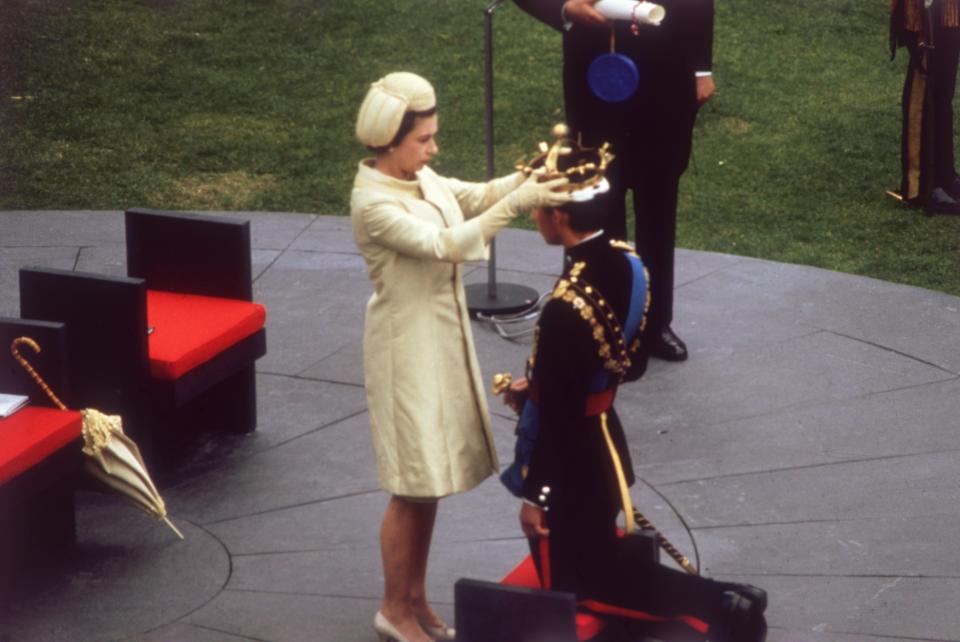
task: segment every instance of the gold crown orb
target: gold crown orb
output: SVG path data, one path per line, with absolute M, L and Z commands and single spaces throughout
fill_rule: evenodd
M 527 175 L 535 172 L 541 174 L 540 182 L 557 178 L 566 177 L 570 183 L 558 189 L 563 191 L 576 192 L 597 186 L 603 181 L 607 167 L 615 157 L 610 151 L 610 143 L 605 143 L 598 148 L 587 148 L 570 138 L 570 128 L 562 122 L 553 126 L 551 133 L 556 141 L 551 145 L 542 140 L 538 145 L 539 153 L 535 154 L 528 162 L 520 161 L 515 168 Z

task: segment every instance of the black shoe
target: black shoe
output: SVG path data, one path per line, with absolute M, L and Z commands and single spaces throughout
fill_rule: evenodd
M 658 333 L 654 333 L 648 341 L 648 349 L 651 356 L 665 360 L 677 362 L 686 360 L 688 356 L 687 348 L 684 342 L 678 338 L 668 326 Z
M 766 623 L 758 604 L 752 600 L 734 591 L 725 591 L 722 595 L 718 620 L 712 627 L 711 642 L 763 642 L 766 638 L 767 628 Z
M 953 179 L 941 187 L 951 197 L 956 200 L 960 201 L 960 176 L 955 175 Z
M 923 204 L 924 210 L 930 214 L 960 214 L 960 200 L 953 197 L 943 188 L 937 187 L 932 191 L 930 195 Z
M 737 584 L 733 590 L 742 596 L 750 599 L 761 613 L 765 611 L 768 603 L 766 590 L 747 584 Z

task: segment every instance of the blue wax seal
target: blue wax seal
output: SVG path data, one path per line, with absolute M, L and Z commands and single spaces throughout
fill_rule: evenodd
M 616 53 L 600 55 L 591 63 L 588 72 L 588 83 L 593 93 L 602 100 L 612 103 L 622 102 L 630 98 L 637 90 L 639 83 L 639 73 L 634 62 L 625 55 Z

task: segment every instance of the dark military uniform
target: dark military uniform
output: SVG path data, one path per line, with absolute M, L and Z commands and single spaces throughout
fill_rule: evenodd
M 638 338 L 647 302 L 646 274 L 637 256 L 624 244 L 601 235 L 568 249 L 570 267 L 559 281 L 539 320 L 528 379 L 530 396 L 523 410 L 518 432 L 535 425 L 535 433 L 525 440 L 519 435 L 517 461 L 502 476 L 508 488 L 545 510 L 549 537 L 529 541 L 543 587 L 576 593 L 580 607 L 605 615 L 643 621 L 672 621 L 682 628 L 719 640 L 727 638 L 711 627 L 722 618 L 723 593 L 734 586 L 696 577 L 652 563 L 651 558 L 637 559 L 636 548 L 617 533 L 616 517 L 629 503 L 627 488 L 635 481 L 623 428 L 612 405 L 618 383 L 642 376 L 647 360 Z
M 901 163 L 902 167 L 901 195 L 908 200 L 924 202 L 936 187 L 947 189 L 955 180 L 953 103 L 960 50 L 960 0 L 935 0 L 928 13 L 924 8 L 924 0 L 892 0 L 891 31 L 891 49 L 894 54 L 896 47 L 908 47 L 910 62 L 903 91 L 902 104 L 903 113 Z

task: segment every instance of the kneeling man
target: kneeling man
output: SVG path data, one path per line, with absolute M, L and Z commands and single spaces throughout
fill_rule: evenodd
M 604 217 L 603 195 L 584 202 L 572 202 L 555 209 L 541 208 L 532 214 L 546 243 L 564 246 L 568 263 L 537 323 L 532 355 L 527 361 L 527 378 L 516 381 L 507 392 L 506 400 L 521 416 L 518 432 L 517 461 L 501 475 L 505 485 L 524 500 L 519 516 L 544 588 L 576 593 L 579 607 L 604 616 L 647 622 L 669 621 L 712 642 L 754 642 L 764 639 L 766 594 L 753 586 L 719 582 L 667 568 L 631 552 L 630 537 L 618 534 L 617 517 L 622 508 L 632 529 L 633 516 L 628 489 L 635 480 L 624 432 L 612 403 L 620 383 L 640 378 L 648 360 L 640 338 L 649 297 L 646 270 L 630 246 L 605 235 L 599 227 Z

